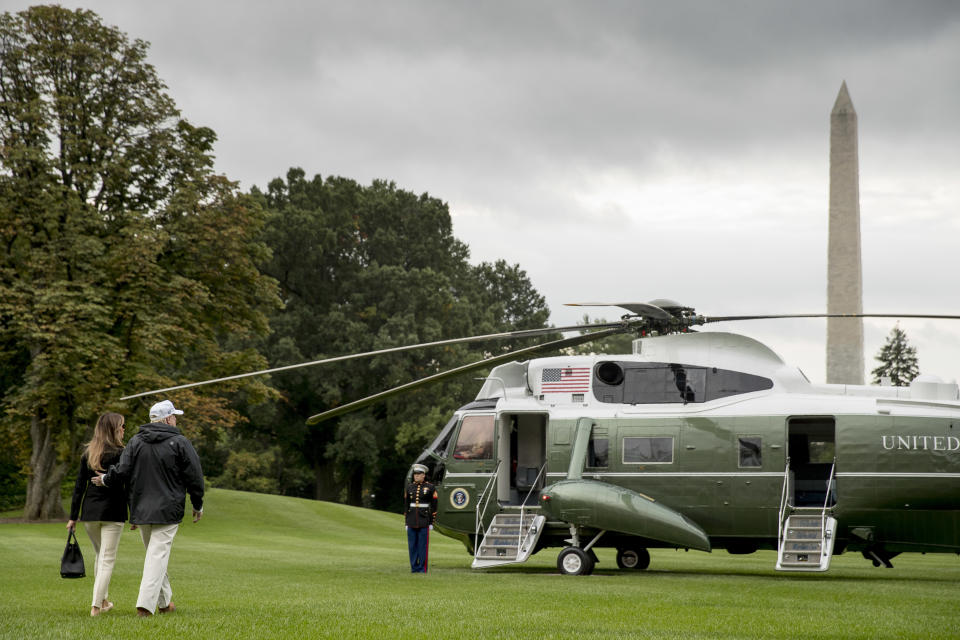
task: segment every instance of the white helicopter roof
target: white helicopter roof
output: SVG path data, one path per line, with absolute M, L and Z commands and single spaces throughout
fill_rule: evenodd
M 902 402 L 914 404 L 919 401 L 926 405 L 944 403 L 953 411 L 957 410 L 960 390 L 955 382 L 944 383 L 934 376 L 921 376 L 909 387 L 858 385 L 812 384 L 798 368 L 788 364 L 770 348 L 757 340 L 738 334 L 722 332 L 697 332 L 640 338 L 633 342 L 633 354 L 607 354 L 555 356 L 505 364 L 494 368 L 477 395 L 477 399 L 502 397 L 508 399 L 534 398 L 550 394 L 567 393 L 571 401 L 591 402 L 591 376 L 595 364 L 606 361 L 667 363 L 728 370 L 766 378 L 774 382 L 767 394 L 785 393 L 818 396 L 846 396 L 876 403 Z M 554 370 L 562 371 L 564 386 L 550 378 Z

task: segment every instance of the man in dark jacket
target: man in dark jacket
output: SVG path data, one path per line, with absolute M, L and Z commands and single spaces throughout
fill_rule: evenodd
M 176 409 L 171 401 L 165 400 L 152 406 L 150 410 L 150 423 L 142 426 L 125 448 L 118 463 L 92 482 L 105 486 L 125 482 L 128 487 L 131 524 L 139 527 L 146 554 L 137 607 L 138 616 L 151 616 L 157 609 L 162 613 L 172 612 L 174 607 L 167 569 L 172 542 L 185 513 L 185 496 L 189 493 L 193 509 L 193 521 L 197 522 L 202 517 L 204 484 L 200 461 L 192 443 L 176 428 L 177 416 L 184 412 Z

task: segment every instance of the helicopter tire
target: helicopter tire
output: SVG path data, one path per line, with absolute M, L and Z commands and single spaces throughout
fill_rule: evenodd
M 637 549 L 628 548 L 618 549 L 616 561 L 619 568 L 629 570 L 644 570 L 649 567 L 650 557 L 648 550 L 641 547 Z
M 594 563 L 589 554 L 578 547 L 565 547 L 558 555 L 557 565 L 559 572 L 563 575 L 590 575 L 594 568 Z

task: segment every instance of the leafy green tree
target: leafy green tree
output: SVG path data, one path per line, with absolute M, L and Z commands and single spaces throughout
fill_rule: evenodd
M 521 268 L 501 262 L 470 266 L 468 247 L 454 237 L 447 204 L 426 194 L 417 195 L 380 180 L 366 187 L 340 177 L 306 179 L 302 169 L 290 169 L 285 180 L 275 179 L 260 196 L 271 213 L 266 236 L 273 256 L 263 269 L 279 282 L 285 307 L 271 318 L 272 333 L 262 348 L 274 366 L 397 346 L 544 325 L 549 311 Z M 500 351 L 510 345 L 488 344 L 438 347 L 273 374 L 271 383 L 283 393 L 283 400 L 251 412 L 243 431 L 249 442 L 281 441 L 288 464 L 306 465 L 316 477 L 314 497 L 389 508 L 398 498 L 396 487 L 412 460 L 458 406 L 471 398 L 478 384 L 471 376 L 450 380 L 315 427 L 305 426 L 304 418 L 338 405 Z
M 875 383 L 879 384 L 882 377 L 889 377 L 894 386 L 907 386 L 916 378 L 919 373 L 917 354 L 915 348 L 909 345 L 905 332 L 901 330 L 898 323 L 891 331 L 886 341 L 875 358 L 881 364 L 872 371 Z
M 147 44 L 106 25 L 91 11 L 41 6 L 0 16 L 0 381 L 7 441 L 21 444 L 28 470 L 26 518 L 62 518 L 60 488 L 67 466 L 75 464 L 79 447 L 99 412 L 110 409 L 128 413 L 155 400 L 150 398 L 128 405 L 116 400 L 125 393 L 168 385 L 187 374 L 206 375 L 263 365 L 263 360 L 254 350 L 226 348 L 227 343 L 267 329 L 266 309 L 276 303 L 275 284 L 258 272 L 257 263 L 267 259 L 268 251 L 258 237 L 265 215 L 252 198 L 237 193 L 235 185 L 212 172 L 213 131 L 183 121 L 152 66 L 146 62 Z M 193 414 L 185 423 L 196 438 L 219 433 L 238 418 L 225 399 L 184 392 L 173 397 Z

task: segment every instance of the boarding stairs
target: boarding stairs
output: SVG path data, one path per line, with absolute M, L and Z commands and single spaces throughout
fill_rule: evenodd
M 476 569 L 525 562 L 534 551 L 545 524 L 546 518 L 541 512 L 539 505 L 528 506 L 527 503 L 536 491 L 537 484 L 546 467 L 545 463 L 521 506 L 509 505 L 501 507 L 502 511 L 494 514 L 481 539 L 480 529 L 487 510 L 496 492 L 496 469 L 478 501 L 475 538 L 478 542 L 476 546 L 474 559 L 471 566 Z
M 530 507 L 522 515 L 518 510 L 499 513 L 494 516 L 477 549 L 472 567 L 479 568 L 526 562 L 534 549 L 541 533 L 545 522 L 545 516 L 539 513 L 539 507 Z
M 829 569 L 834 547 L 837 521 L 832 515 L 832 492 L 834 477 L 833 466 L 827 483 L 827 495 L 822 506 L 795 506 L 790 503 L 789 461 L 788 461 L 781 504 L 778 537 L 778 552 L 776 570 L 783 571 L 810 572 L 823 572 Z

